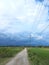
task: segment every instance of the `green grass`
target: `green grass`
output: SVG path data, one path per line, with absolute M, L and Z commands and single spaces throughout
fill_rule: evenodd
M 31 64 L 29 65 L 49 65 L 49 48 L 36 48 L 30 47 L 32 48 L 27 48 L 28 50 L 28 54 L 29 60 Z
M 22 47 L 0 47 L 0 65 L 5 65 L 6 61 L 7 62 L 19 52 L 24 48 Z

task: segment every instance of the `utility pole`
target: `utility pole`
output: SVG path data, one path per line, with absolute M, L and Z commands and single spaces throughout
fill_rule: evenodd
M 29 37 L 29 43 L 31 47 L 32 45 L 32 39 L 31 41 L 32 37 L 30 32 Z
M 29 31 L 28 39 L 28 43 L 31 47 L 31 33 Z

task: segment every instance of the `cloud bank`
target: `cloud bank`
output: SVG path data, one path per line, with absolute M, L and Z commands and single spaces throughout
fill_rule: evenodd
M 37 1 L 33 0 L 0 0 L 0 32 L 4 32 L 13 34 L 16 33 L 27 31 L 28 32 L 36 33 L 37 32 L 38 33 L 42 31 L 46 26 L 47 28 L 47 26 L 49 23 L 47 20 L 48 16 L 48 9 L 49 8 L 45 7 L 46 1 L 45 0 L 44 1 L 42 0 L 35 0 Z M 48 1 L 47 4 L 49 1 L 48 0 L 47 1 Z M 40 2 L 39 3 L 39 1 L 40 1 Z M 48 29 L 48 31 L 49 31 L 49 30 Z

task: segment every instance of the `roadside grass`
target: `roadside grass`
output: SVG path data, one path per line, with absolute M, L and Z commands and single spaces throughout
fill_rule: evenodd
M 19 52 L 25 48 L 21 47 L 0 47 L 0 65 L 5 65 L 5 63 L 6 63 Z
M 49 48 L 40 48 L 36 47 L 38 48 L 34 47 L 36 48 L 30 47 L 28 47 L 27 50 L 28 50 L 28 54 L 29 60 L 31 64 L 29 65 L 49 65 L 49 50 L 46 49 L 49 49 Z

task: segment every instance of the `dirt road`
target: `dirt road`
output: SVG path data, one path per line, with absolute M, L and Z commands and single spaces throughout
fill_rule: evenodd
M 27 49 L 26 48 L 18 54 L 10 61 L 5 65 L 29 65 L 27 52 Z

